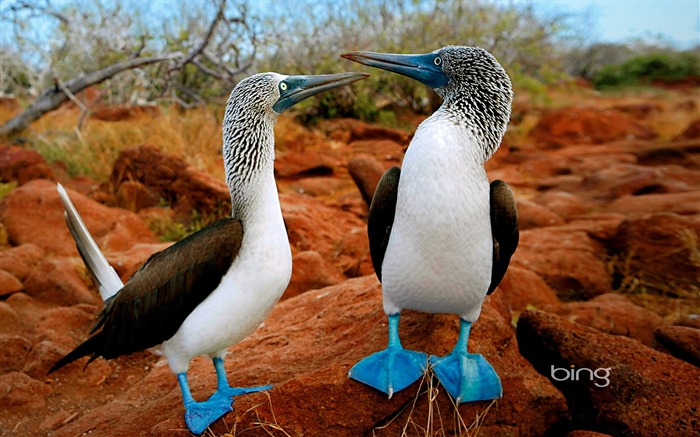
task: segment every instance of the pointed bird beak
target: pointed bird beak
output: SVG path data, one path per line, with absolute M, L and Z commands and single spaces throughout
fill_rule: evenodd
M 438 88 L 447 84 L 449 80 L 448 76 L 444 73 L 441 67 L 441 60 L 436 53 L 421 54 L 417 55 L 413 54 L 391 54 L 359 51 L 342 54 L 341 57 L 366 65 L 397 73 L 419 81 L 433 88 Z
M 363 73 L 342 73 L 338 74 L 316 75 L 310 75 L 288 76 L 280 85 L 280 97 L 277 102 L 273 105 L 273 110 L 280 114 L 295 104 L 309 97 L 325 91 L 347 85 L 359 80 L 369 77 L 369 74 Z M 286 88 L 282 89 L 282 83 Z

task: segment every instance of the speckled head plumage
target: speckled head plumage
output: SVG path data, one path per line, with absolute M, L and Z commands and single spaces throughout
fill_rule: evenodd
M 491 53 L 479 47 L 448 46 L 434 52 L 441 60 L 442 71 L 449 79 L 447 84 L 434 90 L 443 98 L 446 112 L 475 131 L 485 142 L 487 158 L 495 153 L 506 130 L 510 117 L 513 94 L 511 81 L 505 70 Z
M 510 117 L 513 95 L 511 82 L 505 70 L 492 54 L 481 48 L 461 46 L 447 46 L 430 53 L 419 55 L 407 55 L 366 52 L 352 52 L 342 55 L 346 58 L 361 63 L 401 74 L 417 80 L 433 88 L 445 100 L 440 110 L 456 123 L 472 131 L 482 144 L 486 160 L 496 151 L 504 134 Z
M 324 91 L 346 85 L 369 76 L 363 73 L 346 73 L 322 75 L 290 76 L 270 72 L 257 74 L 240 81 L 230 94 L 225 111 L 223 125 L 223 152 L 226 170 L 227 183 L 232 191 L 242 182 L 248 181 L 266 165 L 270 166 L 274 158 L 274 136 L 273 129 L 278 115 L 302 100 Z

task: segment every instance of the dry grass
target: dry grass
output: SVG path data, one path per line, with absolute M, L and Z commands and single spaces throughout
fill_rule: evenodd
M 161 109 L 158 114 L 142 113 L 123 121 L 108 122 L 95 119 L 88 119 L 80 131 L 76 128 L 80 114 L 76 108 L 65 106 L 47 115 L 33 124 L 23 135 L 26 142 L 51 162 L 59 161 L 63 163 L 71 176 L 86 175 L 98 180 L 105 180 L 110 174 L 113 162 L 121 151 L 144 144 L 150 144 L 156 146 L 165 152 L 182 157 L 190 165 L 218 176 L 223 177 L 220 154 L 221 142 L 221 121 L 216 109 L 201 108 L 185 111 L 181 111 L 173 107 Z
M 397 420 L 404 420 L 400 436 L 443 437 L 449 436 L 470 437 L 475 437 L 479 435 L 481 427 L 487 414 L 496 401 L 495 399 L 485 408 L 477 414 L 473 422 L 467 425 L 454 400 L 445 391 L 443 395 L 447 397 L 451 402 L 449 412 L 442 412 L 439 406 L 438 397 L 442 390 L 431 368 L 423 374 L 416 395 L 412 401 L 399 411 L 386 423 L 372 430 L 373 435 L 386 430 Z M 418 416 L 425 418 L 423 423 L 419 422 Z M 445 424 L 450 424 L 449 429 Z

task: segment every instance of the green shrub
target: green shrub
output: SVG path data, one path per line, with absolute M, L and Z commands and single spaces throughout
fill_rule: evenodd
M 593 84 L 599 89 L 630 85 L 644 85 L 659 81 L 667 83 L 674 82 L 689 78 L 700 78 L 700 56 L 690 52 L 679 52 L 677 53 L 655 53 L 638 56 L 630 59 L 620 64 L 604 66 L 593 78 Z

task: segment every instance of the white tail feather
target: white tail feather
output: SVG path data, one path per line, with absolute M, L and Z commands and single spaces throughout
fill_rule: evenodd
M 81 218 L 70 199 L 66 191 L 61 184 L 57 184 L 57 190 L 65 210 L 66 223 L 74 239 L 76 246 L 84 261 L 89 272 L 99 289 L 102 299 L 105 300 L 116 294 L 124 285 L 117 273 L 110 265 L 98 246 L 87 229 Z

